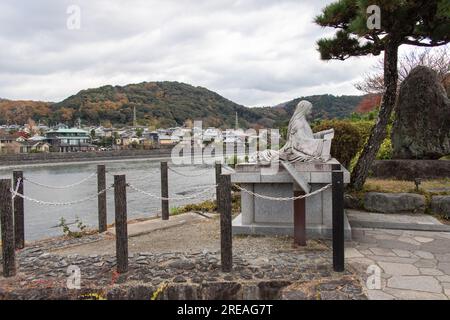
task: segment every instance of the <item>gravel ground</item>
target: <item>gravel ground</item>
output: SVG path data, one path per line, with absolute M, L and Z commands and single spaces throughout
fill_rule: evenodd
M 130 254 L 143 252 L 156 253 L 183 252 L 196 252 L 205 250 L 214 251 L 220 249 L 220 239 L 219 220 L 217 216 L 213 218 L 197 221 L 168 229 L 160 230 L 155 231 L 149 234 L 129 238 L 129 250 Z M 233 239 L 233 249 L 237 252 L 245 252 L 257 250 L 262 254 L 269 252 L 284 251 L 293 251 L 292 238 L 288 237 L 266 237 L 244 236 L 235 236 Z M 77 254 L 80 255 L 103 254 L 115 254 L 115 238 L 107 236 L 102 240 L 79 246 L 74 246 L 57 250 L 52 250 L 53 253 L 63 255 Z M 310 241 L 307 248 L 295 248 L 295 251 L 327 250 L 327 245 L 314 241 Z
M 103 297 L 109 299 L 193 299 L 366 299 L 365 295 L 357 277 L 349 266 L 343 274 L 332 272 L 331 251 L 327 243 L 316 241 L 309 241 L 307 247 L 299 248 L 292 247 L 293 239 L 288 237 L 233 237 L 233 269 L 231 273 L 222 273 L 220 263 L 219 236 L 219 221 L 216 217 L 129 238 L 129 271 L 125 274 L 116 273 L 115 240 L 112 235 L 92 235 L 77 239 L 69 239 L 59 238 L 31 244 L 17 254 L 19 265 L 18 276 L 7 279 L 0 277 L 0 299 L 82 299 L 88 297 Z M 68 269 L 71 265 L 80 268 L 82 281 L 80 290 L 67 290 Z

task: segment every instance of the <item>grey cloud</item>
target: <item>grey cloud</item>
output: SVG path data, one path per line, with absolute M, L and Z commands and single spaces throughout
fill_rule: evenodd
M 3 0 L 0 4 L 0 47 L 6 49 L 0 51 L 0 97 L 57 101 L 86 88 L 108 84 L 119 85 L 140 81 L 171 80 L 182 81 L 209 88 L 239 103 L 253 106 L 276 104 L 295 97 L 303 92 L 310 94 L 332 93 L 336 94 L 357 93 L 351 83 L 370 67 L 372 59 L 364 60 L 355 59 L 350 62 L 328 63 L 321 61 L 315 47 L 316 40 L 333 31 L 326 31 L 313 24 L 312 20 L 329 1 L 267 0 L 179 0 L 157 1 L 134 0 L 130 1 L 46 0 L 37 1 Z M 81 30 L 66 30 L 66 9 L 71 3 L 81 7 Z

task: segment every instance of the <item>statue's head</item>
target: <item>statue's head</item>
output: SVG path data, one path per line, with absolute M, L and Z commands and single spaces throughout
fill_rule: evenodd
M 295 114 L 293 115 L 298 116 L 305 116 L 305 117 L 311 114 L 312 113 L 312 109 L 313 105 L 308 101 L 304 100 L 299 102 L 296 108 Z

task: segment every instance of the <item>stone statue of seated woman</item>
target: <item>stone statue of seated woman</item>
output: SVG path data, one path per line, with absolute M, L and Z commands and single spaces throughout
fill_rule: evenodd
M 297 106 L 294 114 L 289 123 L 287 134 L 287 141 L 284 147 L 278 151 L 272 150 L 265 150 L 254 154 L 250 157 L 249 162 L 254 163 L 269 164 L 272 162 L 281 160 L 291 162 L 301 162 L 320 161 L 325 162 L 331 159 L 330 151 L 331 149 L 331 142 L 334 137 L 334 128 L 316 133 L 314 134 L 306 119 L 307 115 L 311 114 L 312 108 L 312 104 L 307 101 L 301 101 Z

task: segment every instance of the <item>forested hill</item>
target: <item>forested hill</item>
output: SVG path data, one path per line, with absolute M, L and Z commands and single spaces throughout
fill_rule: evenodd
M 270 112 L 274 114 L 274 109 L 282 109 L 290 115 L 292 115 L 298 103 L 302 100 L 307 100 L 313 104 L 312 119 L 321 119 L 344 118 L 350 115 L 364 98 L 364 96 L 337 96 L 326 94 L 322 95 L 317 95 L 302 97 L 298 98 L 271 108 Z
M 76 123 L 79 117 L 84 124 L 122 125 L 133 123 L 133 111 L 136 107 L 136 113 L 139 124 L 158 127 L 167 127 L 181 125 L 187 120 L 203 120 L 203 126 L 228 127 L 234 127 L 235 121 L 235 112 L 239 117 L 239 125 L 244 128 L 257 125 L 267 127 L 274 127 L 285 124 L 292 114 L 296 104 L 302 99 L 308 100 L 314 104 L 314 118 L 331 118 L 348 116 L 356 107 L 363 97 L 357 96 L 347 96 L 337 97 L 330 95 L 322 95 L 299 98 L 275 107 L 249 108 L 235 103 L 207 89 L 177 82 L 146 82 L 138 84 L 132 84 L 124 86 L 105 86 L 93 89 L 84 90 L 58 103 L 50 103 L 30 101 L 18 101 L 0 100 L 0 123 L 14 123 L 23 124 L 30 118 L 34 120 L 52 124 L 62 122 L 70 125 Z

